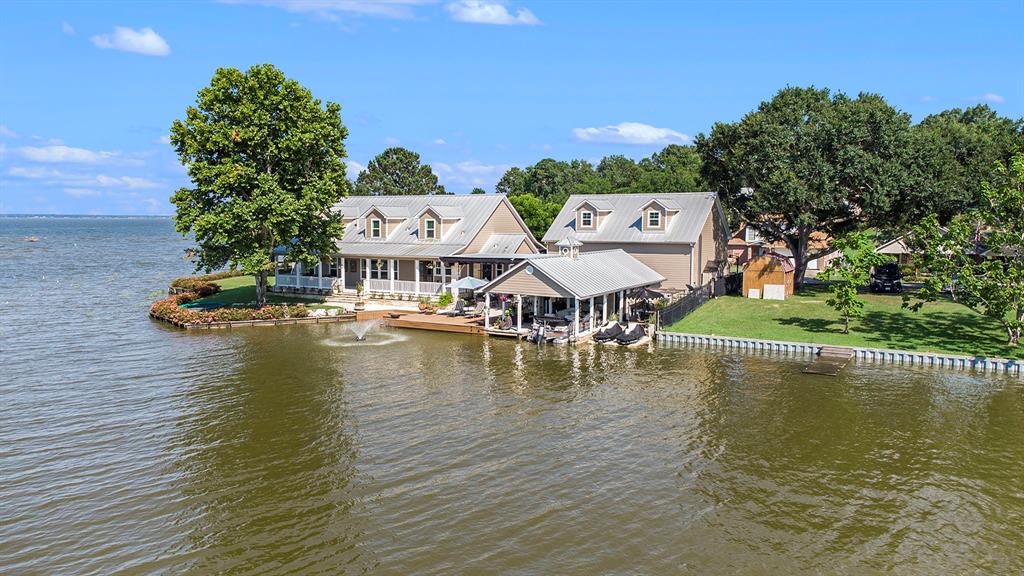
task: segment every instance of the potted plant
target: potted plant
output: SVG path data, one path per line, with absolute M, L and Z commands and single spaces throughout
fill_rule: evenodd
M 362 282 L 356 284 L 357 300 L 354 307 L 355 311 L 360 311 L 365 310 L 365 306 L 366 304 L 363 298 L 364 286 Z
M 419 298 L 418 309 L 422 312 L 426 312 L 431 306 L 429 298 L 425 296 Z

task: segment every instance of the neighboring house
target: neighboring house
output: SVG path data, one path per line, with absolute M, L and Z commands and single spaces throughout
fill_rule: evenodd
M 877 253 L 895 257 L 896 262 L 900 265 L 910 265 L 913 259 L 914 251 L 910 248 L 906 242 L 905 236 L 901 235 L 886 242 L 878 246 L 875 251 Z
M 724 275 L 727 259 L 728 226 L 717 193 L 696 193 L 574 195 L 570 196 L 542 240 L 550 252 L 556 252 L 555 244 L 570 236 L 581 243 L 580 250 L 584 252 L 621 249 L 664 277 L 659 289 L 667 291 L 686 291 L 692 286 L 699 286 Z
M 338 251 L 312 270 L 303 270 L 299 263 L 287 273 L 277 275 L 276 288 L 310 289 L 322 292 L 355 292 L 357 285 L 362 284 L 366 292 L 388 294 L 437 295 L 453 280 L 470 275 L 487 280 L 495 279 L 520 255 L 538 253 L 542 249 L 505 195 L 371 196 L 352 196 L 344 199 L 334 207 L 343 216 L 344 234 L 337 242 Z
M 754 228 L 747 226 L 744 222 L 728 241 L 729 260 L 730 264 L 740 266 L 761 255 L 769 253 L 779 254 L 788 257 L 793 262 L 792 252 L 784 241 L 766 241 Z M 826 269 L 831 262 L 840 254 L 836 251 L 830 249 L 828 252 L 807 262 L 805 277 L 810 278 L 816 277 L 818 273 Z M 815 253 L 829 248 L 831 239 L 827 234 L 820 232 L 812 232 L 810 238 L 808 247 L 810 252 Z

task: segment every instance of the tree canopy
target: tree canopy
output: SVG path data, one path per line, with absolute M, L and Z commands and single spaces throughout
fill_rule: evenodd
M 170 139 L 194 186 L 180 188 L 170 199 L 176 208 L 174 223 L 179 234 L 193 234 L 198 248 L 192 251 L 197 269 L 209 270 L 231 265 L 255 276 L 258 305 L 265 304 L 267 275 L 273 268 L 273 249 L 284 245 L 290 259 L 311 262 L 334 245 L 342 230 L 339 216 L 330 210 L 348 192 L 349 183 L 345 176 L 345 149 L 343 143 L 348 133 L 340 118 L 340 105 L 333 103 L 322 104 L 310 91 L 269 64 L 254 66 L 245 72 L 232 68 L 217 68 L 209 86 L 200 89 L 194 106 L 187 107 L 184 119 L 173 121 Z
M 440 184 L 430 165 L 421 164 L 419 153 L 400 147 L 391 147 L 386 149 L 370 161 L 365 169 L 359 173 L 356 182 L 355 195 L 416 195 L 445 194 L 445 188 Z
M 917 302 L 910 306 L 910 298 L 904 297 L 908 306 L 918 309 L 926 302 L 940 298 L 944 290 L 949 289 L 954 300 L 998 321 L 1006 331 L 1008 343 L 1018 346 L 1024 329 L 1024 152 L 1017 152 L 1008 163 L 997 163 L 995 179 L 1000 185 L 983 182 L 979 207 L 953 217 L 945 228 L 940 225 L 937 215 L 931 215 L 914 228 L 910 236 L 911 244 L 922 254 L 921 267 L 930 274 L 923 289 L 917 293 Z
M 824 254 L 820 251 L 812 253 L 809 246 L 813 230 L 835 237 L 857 229 L 872 221 L 889 222 L 907 183 L 906 154 L 912 141 L 909 116 L 890 106 L 881 96 L 865 93 L 853 98 L 824 89 L 787 87 L 736 123 L 716 123 L 709 135 L 699 134 L 695 143 L 702 160 L 702 174 L 721 195 L 734 223 L 745 222 L 767 239 L 784 241 L 793 254 L 796 284 L 801 286 L 808 261 Z

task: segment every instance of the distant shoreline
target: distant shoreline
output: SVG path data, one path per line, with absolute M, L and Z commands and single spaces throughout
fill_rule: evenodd
M 58 219 L 161 219 L 170 219 L 173 215 L 105 215 L 83 214 L 0 214 L 0 218 L 21 219 L 41 219 L 45 218 Z

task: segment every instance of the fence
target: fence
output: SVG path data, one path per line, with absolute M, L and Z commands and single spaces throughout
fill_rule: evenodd
M 714 280 L 689 293 L 680 299 L 658 311 L 656 324 L 659 329 L 677 322 L 699 307 L 714 296 L 738 294 L 742 291 L 742 274 L 736 273 Z

